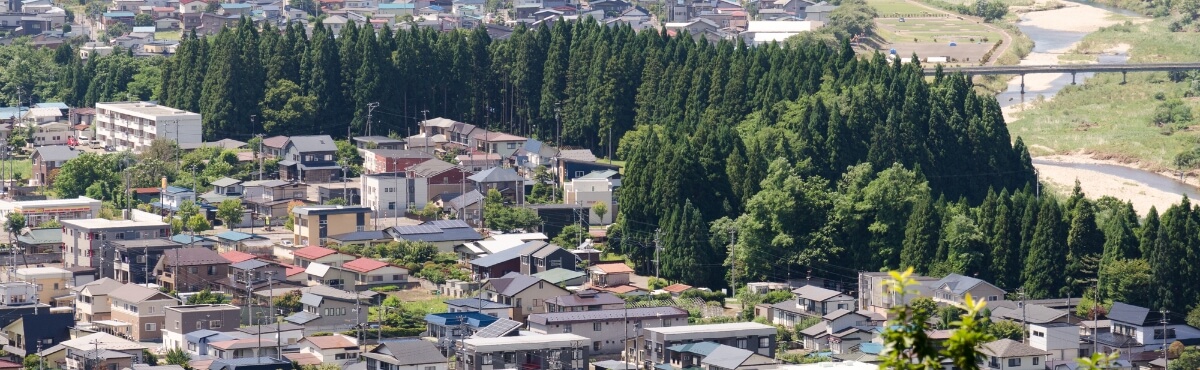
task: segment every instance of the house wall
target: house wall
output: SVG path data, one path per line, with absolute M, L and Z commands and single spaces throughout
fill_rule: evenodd
M 165 306 L 173 302 L 167 300 L 147 301 L 140 304 L 131 304 L 113 298 L 112 319 L 132 324 L 126 334 L 136 341 L 149 341 L 161 339 L 163 326 L 165 321 L 164 310 Z M 125 304 L 136 305 L 138 312 L 133 312 L 125 308 Z
M 403 214 L 411 207 L 419 210 L 424 208 L 428 199 L 424 197 L 417 197 L 409 192 L 409 180 L 402 176 L 398 177 L 380 176 L 363 176 L 360 186 L 360 194 L 362 194 L 362 205 L 373 209 L 376 217 L 392 217 Z
M 164 237 L 168 236 L 169 226 L 158 222 L 140 225 L 133 223 L 119 227 L 113 227 L 101 229 L 91 229 L 63 222 L 64 230 L 63 241 L 65 249 L 63 259 L 64 268 L 80 266 L 89 267 L 100 267 L 100 247 L 103 240 L 132 240 Z M 111 269 L 111 250 L 110 253 L 110 261 L 103 267 Z M 89 233 L 94 233 L 94 237 L 88 238 Z
M 617 354 L 621 352 L 623 339 L 633 337 L 640 333 L 639 328 L 654 328 L 666 326 L 684 326 L 688 325 L 687 317 L 676 317 L 663 319 L 630 319 L 627 323 L 624 319 L 583 322 L 568 324 L 549 324 L 545 325 L 531 322 L 529 324 L 529 331 L 540 334 L 550 334 L 571 333 L 585 337 L 590 340 L 586 345 L 590 347 L 591 353 L 596 355 L 611 354 Z
M 522 269 L 518 258 L 513 258 L 515 259 L 494 265 L 489 268 L 482 268 L 477 266 L 473 266 L 474 272 L 478 281 L 488 278 L 498 278 L 510 272 L 518 272 Z
M 324 276 L 309 275 L 308 284 L 309 286 L 320 285 L 324 285 L 340 289 L 344 289 L 348 284 L 353 285 L 357 278 L 357 274 L 351 271 L 345 270 L 335 267 L 330 267 Z
M 408 271 L 402 268 L 395 266 L 386 266 L 363 274 L 356 274 L 356 285 L 359 287 L 358 291 L 365 290 L 371 286 L 395 284 L 404 284 L 408 282 Z
M 570 292 L 562 288 L 547 282 L 543 281 L 513 296 L 513 303 L 508 303 L 513 306 L 513 312 L 512 316 L 515 321 L 525 323 L 528 315 L 536 313 L 541 313 L 545 312 L 545 306 L 543 303 L 545 300 L 560 296 L 570 294 Z
M 590 208 L 597 203 L 605 204 L 607 211 L 602 219 L 593 212 L 589 212 L 589 224 L 597 224 L 604 225 L 613 223 L 613 215 L 615 208 L 612 187 L 607 179 L 588 179 L 586 180 L 576 179 L 564 185 L 564 204 L 579 204 Z
M 576 260 L 575 255 L 565 250 L 559 249 L 544 258 L 540 258 L 529 256 L 522 256 L 522 274 L 527 275 L 531 275 L 556 268 L 563 268 L 571 270 L 576 270 Z
M 666 335 L 656 332 L 646 332 L 644 336 L 638 340 L 638 350 L 643 359 L 658 363 L 666 362 L 672 352 L 666 349 L 678 344 L 708 341 L 731 346 L 748 350 L 767 357 L 774 357 L 776 348 L 776 329 L 772 327 L 747 333 L 745 329 L 737 332 L 729 332 L 723 331 L 698 334 L 674 335 Z M 650 343 L 644 345 L 645 341 Z
M 92 296 L 79 294 L 75 300 L 76 312 L 76 317 L 77 321 L 88 322 L 103 320 L 107 320 L 111 318 L 110 308 L 111 304 L 107 295 Z
M 325 245 L 328 236 L 364 230 L 371 220 L 370 211 L 361 213 L 308 215 L 297 214 L 294 229 L 293 242 L 297 245 Z M 320 222 L 323 218 L 326 222 L 324 230 L 320 226 Z
M 455 369 L 471 370 L 516 369 L 527 363 L 536 364 L 536 368 L 543 369 L 550 368 L 550 357 L 541 355 L 557 349 L 560 355 L 556 360 L 566 368 L 576 369 L 587 366 L 587 361 L 590 357 L 590 347 L 576 349 L 568 347 L 561 348 L 549 348 L 537 350 L 505 351 L 476 351 L 469 348 L 456 365 Z M 503 360 L 506 353 L 511 355 L 515 361 L 511 363 L 505 363 Z
M 159 284 L 179 292 L 196 292 L 212 286 L 214 283 L 227 277 L 229 273 L 229 264 L 222 264 L 187 266 L 174 267 L 166 268 L 159 264 L 155 271 L 158 278 Z M 170 259 L 171 256 L 169 252 L 165 255 L 165 259 Z
M 589 274 L 592 283 L 598 286 L 615 286 L 627 284 L 630 282 L 630 277 L 628 273 L 614 274 L 609 274 L 599 273 L 592 270 Z
M 1030 356 L 1006 358 L 999 358 L 992 356 L 988 356 L 984 360 L 980 368 L 999 370 L 1043 370 L 1045 366 L 1043 356 Z M 1009 361 L 1010 359 L 1019 361 L 1019 365 L 1015 366 L 1010 366 Z
M 1032 324 L 1029 327 L 1029 346 L 1050 352 L 1052 354 L 1046 358 L 1049 360 L 1073 360 L 1077 358 L 1079 353 L 1080 330 L 1078 326 L 1070 325 L 1048 327 Z
M 839 341 L 831 341 L 829 344 L 829 349 L 835 354 L 849 354 L 853 348 L 859 344 L 871 341 L 872 337 L 869 333 L 858 332 L 858 333 L 851 334 L 841 337 Z
M 305 306 L 307 311 L 311 307 L 314 311 L 309 310 L 321 316 L 304 325 L 306 333 L 322 331 L 340 331 L 348 329 L 358 322 L 367 322 L 367 310 L 362 309 L 356 321 L 354 309 L 356 305 L 351 302 L 347 302 L 325 298 L 320 307 Z M 362 305 L 363 309 L 368 306 Z

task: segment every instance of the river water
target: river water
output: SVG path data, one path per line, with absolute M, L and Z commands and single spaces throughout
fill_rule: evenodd
M 1052 166 L 1088 170 L 1137 182 L 1149 187 L 1174 194 L 1181 194 L 1193 199 L 1200 199 L 1200 191 L 1194 186 L 1180 181 L 1176 178 L 1161 175 L 1157 173 L 1119 165 L 1088 163 L 1068 163 L 1034 158 L 1033 163 L 1038 166 Z M 1024 22 L 1018 22 L 1016 26 L 1036 43 L 1032 53 L 1061 53 L 1069 51 L 1071 45 L 1081 40 L 1089 33 L 1053 30 L 1031 26 Z M 1053 96 L 1072 82 L 1072 76 L 1068 74 L 1058 74 L 1047 86 L 1032 88 L 1027 84 L 1025 94 L 1020 94 L 1020 79 L 1011 80 L 1007 90 L 997 95 L 998 102 L 1002 107 L 1009 106 L 1036 99 L 1039 95 L 1047 97 Z M 1106 54 L 1098 56 L 1098 64 L 1122 64 L 1127 62 L 1128 54 Z M 1128 16 L 1141 17 L 1137 13 L 1083 1 L 1075 1 L 1082 5 L 1095 7 Z M 1081 73 L 1076 76 L 1076 83 L 1083 83 L 1093 73 Z

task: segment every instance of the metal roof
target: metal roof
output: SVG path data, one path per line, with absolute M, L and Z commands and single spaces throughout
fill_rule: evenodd
M 337 150 L 335 142 L 330 135 L 312 135 L 308 136 L 293 136 L 289 138 L 290 143 L 295 146 L 299 152 L 335 151 Z M 325 23 L 329 23 L 329 21 L 338 16 L 327 18 Z
M 50 145 L 48 146 L 42 146 L 35 148 L 35 155 L 40 156 L 43 160 L 56 161 L 64 161 L 73 159 L 79 156 L 80 152 L 69 146 L 65 145 Z
M 468 178 L 469 180 L 480 183 L 503 182 L 523 182 L 525 178 L 517 174 L 514 170 L 507 168 L 502 168 L 498 167 L 485 170 L 469 177 Z
M 478 298 L 464 298 L 460 299 L 449 300 L 444 302 L 449 306 L 478 309 L 498 309 L 511 308 L 511 305 L 491 301 Z
M 685 318 L 689 315 L 684 309 L 669 307 L 657 307 L 587 311 L 544 313 L 531 314 L 526 321 L 545 325 L 584 322 L 604 321 L 629 319 L 638 320 L 653 318 Z

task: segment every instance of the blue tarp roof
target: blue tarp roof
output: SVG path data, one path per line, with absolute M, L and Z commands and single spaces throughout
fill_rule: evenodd
M 468 325 L 481 328 L 490 325 L 499 318 L 478 312 L 456 312 L 454 313 L 440 313 L 428 314 L 424 317 L 426 322 L 443 326 L 452 326 L 461 324 L 465 320 Z

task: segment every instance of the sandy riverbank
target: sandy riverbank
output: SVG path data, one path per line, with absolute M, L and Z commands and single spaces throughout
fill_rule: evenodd
M 1078 179 L 1081 188 L 1088 198 L 1095 199 L 1105 196 L 1111 196 L 1131 202 L 1140 216 L 1145 216 L 1151 207 L 1156 207 L 1160 213 L 1173 204 L 1178 203 L 1183 196 L 1150 187 L 1140 182 L 1091 170 L 1065 167 L 1048 164 L 1035 164 L 1041 181 L 1055 190 L 1064 193 L 1069 193 Z M 1090 164 L 1108 164 L 1136 168 L 1124 163 L 1097 159 L 1085 154 L 1038 156 L 1041 161 L 1065 164 L 1085 163 Z M 1194 180 L 1188 182 L 1194 184 Z

